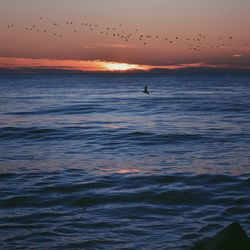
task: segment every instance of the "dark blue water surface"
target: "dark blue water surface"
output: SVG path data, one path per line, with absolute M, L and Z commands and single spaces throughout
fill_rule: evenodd
M 199 239 L 213 235 L 229 223 L 239 221 L 249 234 L 250 231 L 250 76 L 237 75 L 184 76 L 144 75 L 30 74 L 1 74 L 0 82 L 0 249 L 174 249 L 188 249 Z M 151 92 L 149 96 L 141 92 L 147 83 Z

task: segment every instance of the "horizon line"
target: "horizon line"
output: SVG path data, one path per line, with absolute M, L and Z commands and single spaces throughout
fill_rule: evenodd
M 246 65 L 218 64 L 210 64 L 201 62 L 191 63 L 174 64 L 168 65 L 155 65 L 137 64 L 122 62 L 117 62 L 101 60 L 71 60 L 67 59 L 63 60 L 47 58 L 34 58 L 0 57 L 0 70 L 55 70 L 72 71 L 76 71 L 90 73 L 125 73 L 138 72 L 171 71 L 177 71 L 185 69 L 212 69 L 225 70 L 250 71 L 250 66 Z

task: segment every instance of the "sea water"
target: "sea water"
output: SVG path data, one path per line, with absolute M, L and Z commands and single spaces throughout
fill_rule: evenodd
M 0 74 L 0 249 L 179 249 L 188 249 L 199 239 L 213 235 L 231 222 L 238 221 L 250 233 L 250 75 L 217 74 L 213 75 L 105 74 L 33 73 Z M 148 85 L 149 95 L 143 93 L 144 85 Z

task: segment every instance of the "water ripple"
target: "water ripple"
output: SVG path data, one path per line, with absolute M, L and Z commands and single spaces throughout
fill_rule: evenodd
M 25 246 L 34 239 L 41 248 L 55 246 L 55 250 L 59 246 L 69 249 L 75 249 L 110 248 L 119 249 L 123 243 L 130 244 L 130 248 L 142 247 L 146 249 L 151 249 L 156 241 L 160 249 L 170 248 L 186 249 L 203 235 L 211 235 L 220 229 L 230 221 L 238 219 L 248 231 L 250 226 L 245 223 L 250 220 L 249 213 L 250 206 L 248 193 L 250 176 L 237 177 L 224 175 L 167 174 L 153 175 L 129 174 L 121 175 L 117 174 L 101 176 L 91 174 L 81 170 L 69 170 L 64 172 L 40 172 L 6 173 L 0 174 L 0 222 L 1 240 L 4 246 L 14 249 Z M 155 238 L 154 243 L 149 241 L 146 245 L 142 244 L 148 236 Z M 162 239 L 162 234 L 170 234 L 172 241 L 168 238 Z M 220 213 L 219 222 L 215 215 Z

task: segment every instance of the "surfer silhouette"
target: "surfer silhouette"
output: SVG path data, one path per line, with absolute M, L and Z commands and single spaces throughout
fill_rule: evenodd
M 144 93 L 149 95 L 148 87 L 147 84 L 144 88 L 143 94 Z

